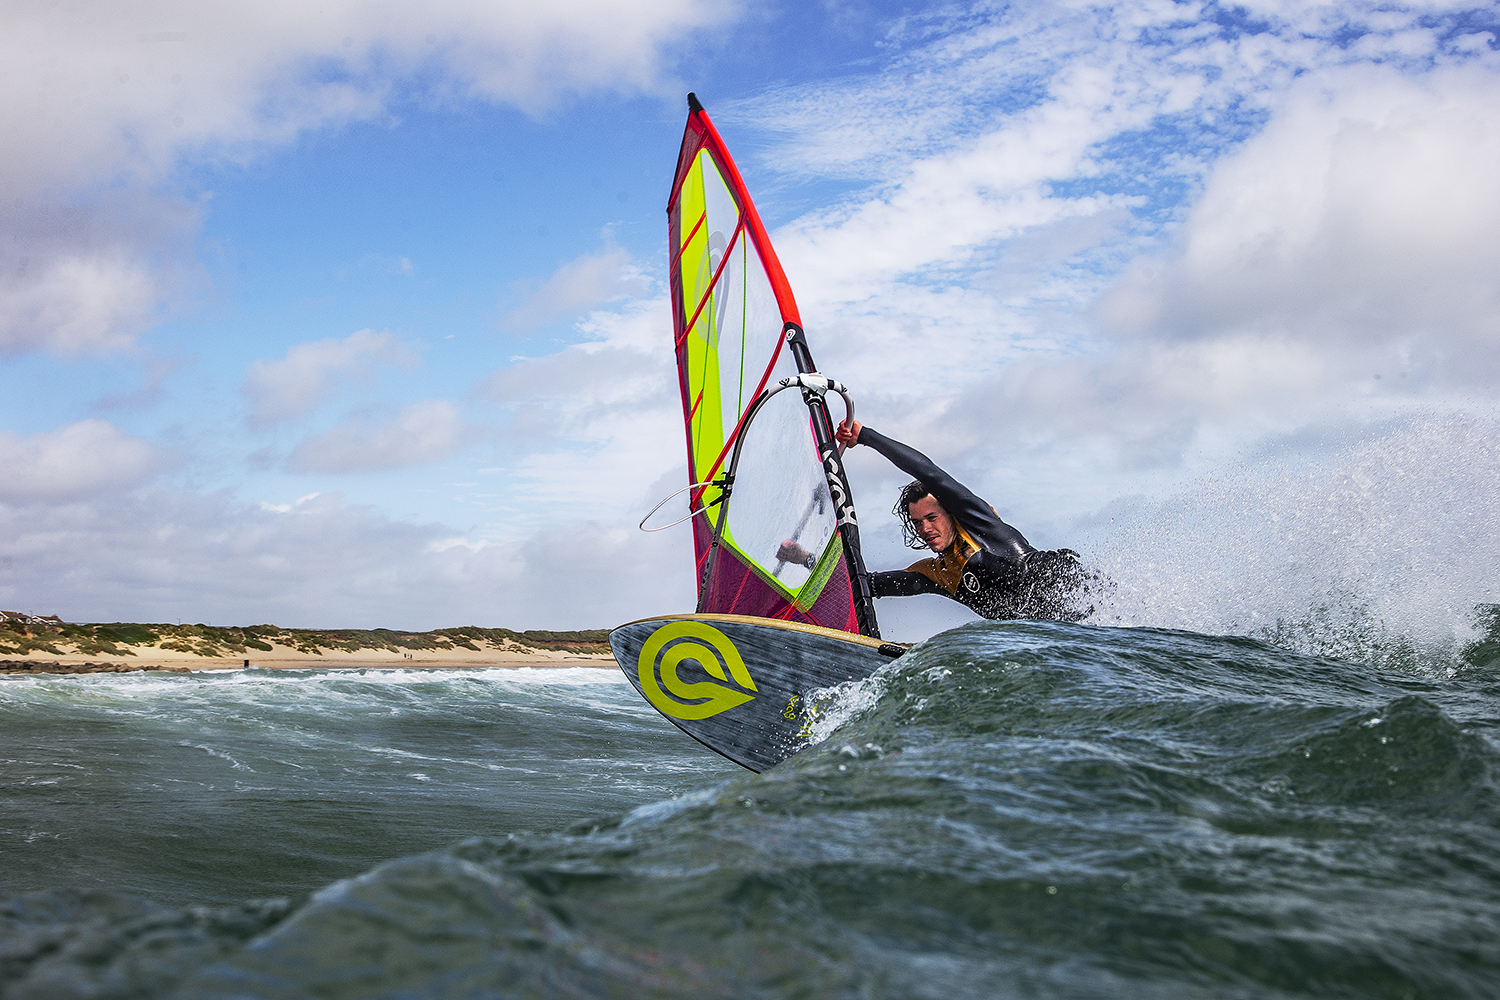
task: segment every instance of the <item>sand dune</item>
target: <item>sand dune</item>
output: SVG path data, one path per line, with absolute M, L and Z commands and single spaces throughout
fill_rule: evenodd
M 268 669 L 437 669 L 511 667 L 615 667 L 601 630 L 586 633 L 518 632 L 502 629 L 460 628 L 421 633 L 402 633 L 380 630 L 323 630 L 281 629 L 273 626 L 233 627 L 128 624 L 70 625 L 59 620 L 6 613 L 5 631 L 0 633 L 0 673 L 35 672 L 65 673 L 149 670 L 190 671 L 255 668 Z
M 319 655 L 273 644 L 272 651 L 233 657 L 207 657 L 149 646 L 122 647 L 135 655 L 115 656 L 92 654 L 30 652 L 23 657 L 0 659 L 0 672 L 98 672 L 164 669 L 176 672 L 251 668 L 270 669 L 329 669 L 346 668 L 431 669 L 520 667 L 616 667 L 615 659 L 607 654 L 589 654 L 521 648 L 474 650 L 460 649 L 400 652 L 366 649 L 351 652 L 324 649 Z

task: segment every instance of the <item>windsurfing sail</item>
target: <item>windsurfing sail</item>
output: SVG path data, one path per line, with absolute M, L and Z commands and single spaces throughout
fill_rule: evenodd
M 792 291 L 739 172 L 702 105 L 689 94 L 689 113 L 668 206 L 670 266 L 676 354 L 687 438 L 700 613 L 724 613 L 794 621 L 879 637 L 868 580 L 860 552 L 856 517 L 828 411 Z M 806 376 L 797 391 L 774 392 L 784 379 Z M 789 540 L 808 558 L 783 559 Z

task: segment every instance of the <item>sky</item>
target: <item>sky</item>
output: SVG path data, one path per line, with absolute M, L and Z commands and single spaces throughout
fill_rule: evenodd
M 592 629 L 694 605 L 688 526 L 647 535 L 635 523 L 687 479 L 666 292 L 666 201 L 691 89 L 701 98 L 737 159 L 789 276 L 819 367 L 852 387 L 862 420 L 925 451 L 982 495 L 1039 547 L 1075 547 L 1114 581 L 1110 621 L 1230 632 L 1338 617 L 1453 632 L 1477 602 L 1496 601 L 1500 414 L 1500 6 L 1474 3 L 1082 2 L 926 5 L 669 0 L 527 4 L 505 0 L 219 4 L 151 0 L 105 5 L 40 0 L 5 5 L 0 25 L 0 607 L 73 619 L 420 629 L 457 625 Z M 910 562 L 888 509 L 903 477 L 858 447 L 847 456 L 871 565 Z M 878 603 L 887 636 L 924 635 L 967 614 L 935 598 Z

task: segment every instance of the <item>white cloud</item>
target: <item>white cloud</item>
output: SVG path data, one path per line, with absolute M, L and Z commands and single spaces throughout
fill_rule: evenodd
M 660 537 L 612 529 L 584 521 L 553 519 L 544 535 L 504 545 L 452 544 L 450 527 L 397 521 L 334 493 L 305 498 L 285 511 L 238 503 L 223 492 L 204 496 L 158 489 L 85 503 L 0 508 L 0 559 L 9 569 L 0 584 L 0 604 L 34 606 L 73 621 L 201 621 L 244 624 L 269 621 L 286 626 L 422 629 L 468 624 L 497 627 L 562 629 L 604 627 L 692 603 L 681 565 L 692 557 Z
M 1182 4 L 1135 3 L 1104 9 L 1077 3 L 976 9 L 934 16 L 932 41 L 921 36 L 881 74 L 772 92 L 726 109 L 725 121 L 759 127 L 774 137 L 759 159 L 786 178 L 843 176 L 875 183 L 778 231 L 777 246 L 803 299 L 813 305 L 882 316 L 909 306 L 943 309 L 929 294 L 936 287 L 963 288 L 1009 240 L 1041 228 L 1131 205 L 1141 217 L 1135 236 L 1148 238 L 1219 156 L 1256 131 L 1297 80 L 1360 62 L 1343 47 L 1351 32 L 1368 31 L 1371 17 L 1388 23 L 1367 37 L 1374 46 L 1417 27 L 1430 39 L 1420 59 L 1402 59 L 1400 47 L 1375 52 L 1391 73 L 1420 78 L 1436 63 L 1475 66 L 1476 59 L 1440 45 L 1448 24 L 1422 20 L 1447 5 L 1407 9 L 1396 21 L 1367 4 L 1265 11 L 1273 20 L 1249 32 L 1218 21 L 1243 15 Z
M 547 356 L 521 360 L 492 374 L 479 387 L 479 396 L 511 412 L 501 443 L 511 453 L 506 488 L 514 503 L 508 510 L 507 532 L 529 534 L 558 516 L 633 525 L 660 496 L 647 496 L 663 472 L 681 466 L 681 401 L 670 345 L 670 313 L 664 299 L 629 302 L 614 312 L 596 311 L 579 328 L 592 339 Z
M 0 329 L 6 334 L 0 344 L 7 354 L 43 347 L 60 354 L 94 353 L 127 348 L 135 335 L 153 321 L 160 290 L 146 262 L 116 254 L 72 255 L 37 262 L 34 272 L 29 257 L 0 290 Z
M 1338 350 L 1436 334 L 1453 347 L 1455 338 L 1492 356 L 1500 337 L 1500 170 L 1500 73 L 1468 65 L 1413 78 L 1376 66 L 1311 75 L 1289 91 L 1266 129 L 1214 168 L 1178 239 L 1180 249 L 1166 261 L 1141 261 L 1122 285 L 1102 301 L 1099 315 L 1112 326 L 1139 336 L 1200 338 L 1250 330 L 1336 343 Z
M 306 503 L 316 499 L 321 496 L 321 492 L 314 492 L 300 497 L 292 503 L 274 504 L 264 501 L 259 504 L 260 509 L 267 512 L 288 513 Z
M 129 349 L 135 335 L 163 318 L 166 303 L 193 286 L 193 268 L 182 263 L 183 249 L 197 224 L 197 210 L 168 199 L 116 190 L 90 199 L 83 205 L 61 205 L 15 198 L 0 199 L 0 356 L 43 350 L 63 356 L 98 354 Z
M 341 340 L 329 339 L 302 343 L 290 348 L 282 359 L 274 361 L 256 360 L 248 369 L 241 391 L 250 399 L 252 424 L 265 425 L 302 416 L 327 399 L 337 379 L 368 380 L 377 365 L 414 366 L 417 360 L 412 350 L 389 333 L 360 330 Z
M 647 293 L 650 284 L 633 264 L 628 252 L 621 249 L 612 249 L 580 257 L 561 266 L 517 307 L 500 319 L 500 329 L 524 333 L 532 333 L 558 320 L 573 319 L 609 301 Z
M 1474 406 L 1500 378 L 1500 248 L 1491 236 L 1500 223 L 1500 175 L 1487 166 L 1500 160 L 1500 74 L 1473 66 L 1411 78 L 1380 67 L 1310 73 L 1286 95 L 1265 129 L 1216 166 L 1166 254 L 1140 259 L 1100 301 L 1094 315 L 1115 340 L 1099 342 L 1085 355 L 1024 358 L 976 381 L 946 406 L 941 419 L 965 448 L 985 448 L 993 426 L 1004 426 L 1010 446 L 1102 448 L 1108 465 L 1135 469 L 1177 467 L 1192 449 L 1215 440 L 1239 449 L 1259 435 L 1352 418 L 1378 420 L 1407 407 Z
M 556 435 L 608 428 L 634 411 L 679 402 L 670 343 L 670 318 L 665 301 L 640 302 L 619 313 L 597 313 L 581 329 L 597 337 L 554 354 L 519 360 L 490 374 L 478 387 L 481 395 L 497 405 L 519 409 L 542 407 Z
M 192 257 L 181 238 L 194 233 L 197 219 L 183 204 L 167 206 L 184 224 L 163 235 L 160 224 L 142 213 L 123 235 L 33 225 L 34 217 L 57 216 L 77 202 L 142 201 L 184 163 L 245 161 L 310 129 L 358 121 L 379 121 L 390 103 L 419 90 L 433 102 L 474 99 L 512 104 L 535 113 L 576 92 L 659 93 L 670 90 L 673 44 L 695 30 L 729 21 L 739 12 L 732 0 L 663 0 L 539 5 L 515 0 L 443 0 L 417 5 L 378 0 L 334 0 L 314 6 L 282 0 L 252 4 L 206 4 L 175 0 L 102 5 L 62 0 L 47 4 L 6 4 L 0 22 L 0 133 L 6 136 L 6 154 L 0 161 L 0 231 L 30 233 L 26 239 L 0 240 L 0 353 L 42 349 L 64 354 L 122 349 L 178 299 L 172 272 L 186 269 Z
M 377 423 L 357 418 L 305 439 L 293 449 L 285 464 L 293 472 L 350 473 L 401 468 L 433 462 L 444 458 L 473 438 L 473 430 L 466 426 L 456 408 L 446 401 L 426 401 L 404 407 L 387 420 Z
M 132 436 L 102 419 L 85 420 L 51 432 L 24 435 L 0 430 L 0 469 L 6 470 L 0 478 L 0 501 L 25 504 L 70 501 L 133 489 L 149 479 L 165 465 L 165 458 L 146 441 Z
M 333 0 L 315 7 L 282 1 L 249 5 L 206 5 L 178 0 L 101 7 L 77 3 L 7 5 L 0 47 L 8 72 L 0 124 L 10 141 L 0 176 L 6 189 L 23 196 L 126 176 L 148 181 L 161 177 L 183 156 L 234 156 L 249 144 L 280 143 L 306 128 L 381 115 L 387 97 L 419 76 L 439 94 L 458 93 L 540 109 L 567 93 L 585 90 L 655 91 L 666 83 L 666 46 L 694 29 L 721 23 L 737 13 L 731 4 L 679 0 L 627 3 L 581 2 L 555 5 L 467 0 L 436 0 L 420 7 L 381 0 Z

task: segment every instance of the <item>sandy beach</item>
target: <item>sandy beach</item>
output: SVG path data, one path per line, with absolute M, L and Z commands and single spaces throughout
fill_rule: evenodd
M 530 649 L 523 647 L 475 650 L 463 649 L 402 651 L 366 649 L 350 652 L 324 649 L 320 655 L 274 644 L 271 651 L 246 651 L 254 655 L 229 657 L 208 657 L 152 646 L 121 646 L 135 655 L 117 655 L 33 652 L 0 661 L 0 673 L 50 673 L 125 672 L 149 669 L 185 672 L 253 668 L 260 669 L 422 669 L 578 667 L 615 668 L 616 662 L 611 655 Z
M 0 673 L 79 673 L 160 670 L 179 672 L 240 669 L 453 669 L 568 667 L 614 668 L 604 630 L 574 632 L 518 631 L 465 626 L 420 633 L 353 629 L 285 629 L 274 625 L 228 626 L 118 623 L 70 624 L 52 616 L 41 617 L 0 610 Z

